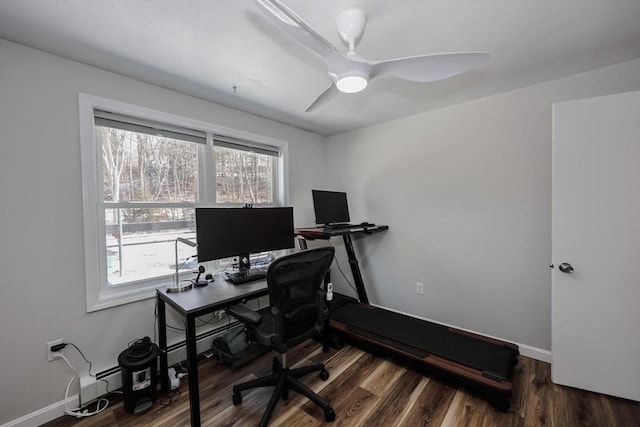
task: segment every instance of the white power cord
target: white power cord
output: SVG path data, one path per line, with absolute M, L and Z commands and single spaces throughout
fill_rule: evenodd
M 69 397 L 69 392 L 70 388 L 74 381 L 79 380 L 80 378 L 79 374 L 66 357 L 59 351 L 59 356 L 64 360 L 69 367 L 74 373 L 73 377 L 70 380 L 67 385 L 65 393 L 65 414 L 79 418 L 88 417 L 95 415 L 105 410 L 109 406 L 109 401 L 105 398 L 98 398 L 96 410 L 92 412 L 88 412 L 85 408 L 83 411 L 81 407 L 74 408 L 70 408 L 67 406 Z
M 170 383 L 170 390 L 174 390 L 179 388 L 180 384 L 180 379 L 185 376 L 183 375 L 185 374 L 177 374 L 175 369 L 173 368 L 169 368 L 168 371 L 168 375 Z

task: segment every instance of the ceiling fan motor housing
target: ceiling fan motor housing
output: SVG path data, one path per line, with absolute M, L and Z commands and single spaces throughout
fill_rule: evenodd
M 341 11 L 338 15 L 336 21 L 338 33 L 342 40 L 349 44 L 349 49 L 352 50 L 360 39 L 364 31 L 366 23 L 366 15 L 362 9 L 355 7 L 351 7 Z

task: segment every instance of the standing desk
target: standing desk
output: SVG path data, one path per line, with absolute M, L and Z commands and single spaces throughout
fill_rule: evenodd
M 308 240 L 313 240 L 317 239 L 328 240 L 332 237 L 342 236 L 348 257 L 351 270 L 360 302 L 365 303 L 369 302 L 352 241 L 351 235 L 356 234 L 370 234 L 389 229 L 386 225 L 367 226 L 357 225 L 352 226 L 354 227 L 333 229 L 320 227 L 312 228 L 299 228 L 295 230 L 296 234 Z M 301 249 L 306 249 L 306 240 L 300 240 Z
M 231 284 L 221 277 L 217 277 L 214 282 L 202 287 L 194 287 L 189 290 L 181 292 L 167 292 L 165 287 L 157 289 L 158 330 L 160 354 L 161 388 L 163 392 L 169 391 L 167 343 L 166 324 L 166 308 L 167 304 L 185 318 L 187 359 L 189 369 L 188 378 L 191 424 L 193 426 L 200 426 L 200 407 L 196 339 L 197 341 L 195 321 L 197 317 L 219 310 L 246 300 L 257 298 L 268 294 L 267 282 L 264 280 L 238 285 Z

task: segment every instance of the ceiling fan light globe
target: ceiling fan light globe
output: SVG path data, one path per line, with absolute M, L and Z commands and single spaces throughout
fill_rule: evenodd
M 354 72 L 351 72 L 340 75 L 337 79 L 336 86 L 338 90 L 344 93 L 356 93 L 361 91 L 365 89 L 368 83 L 368 77 L 364 73 Z

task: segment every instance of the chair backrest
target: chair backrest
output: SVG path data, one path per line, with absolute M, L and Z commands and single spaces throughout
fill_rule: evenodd
M 324 326 L 326 309 L 324 299 L 324 292 L 321 286 L 331 266 L 335 251 L 334 247 L 320 247 L 293 253 L 279 258 L 272 262 L 267 272 L 267 280 L 272 314 L 274 319 L 274 331 L 277 336 L 273 343 L 277 352 L 286 352 L 286 345 L 299 342 L 322 330 Z

